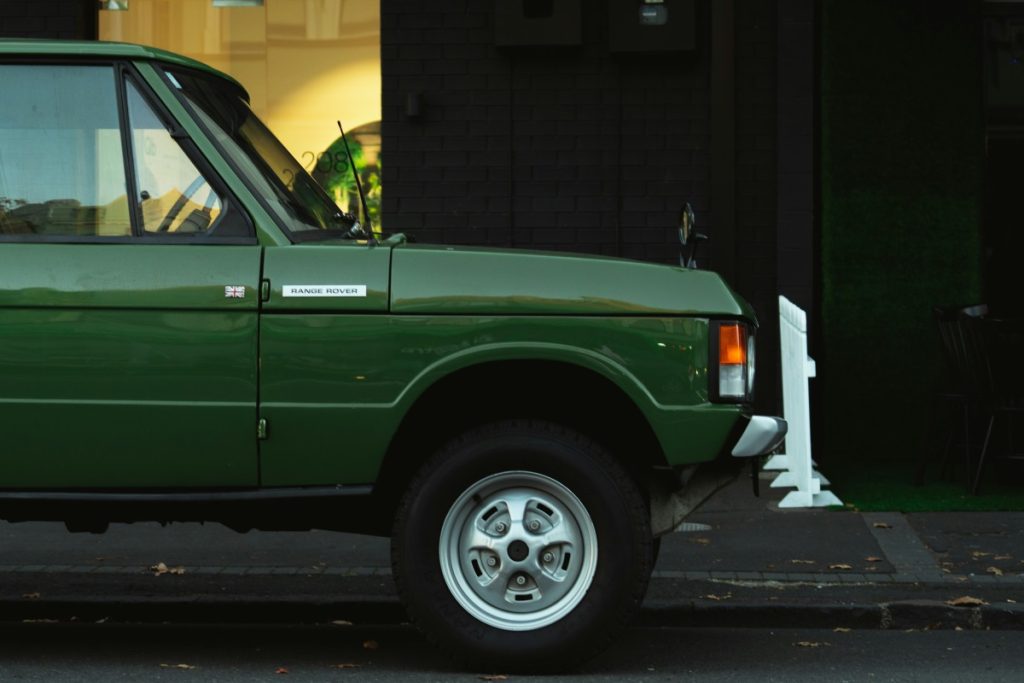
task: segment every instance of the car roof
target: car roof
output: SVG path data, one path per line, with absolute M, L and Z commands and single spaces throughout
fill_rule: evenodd
M 154 47 L 135 44 L 103 41 L 86 41 L 27 39 L 0 39 L 0 57 L 29 55 L 88 59 L 105 58 L 158 61 L 203 71 L 234 83 L 244 91 L 244 87 L 234 78 L 197 60 Z

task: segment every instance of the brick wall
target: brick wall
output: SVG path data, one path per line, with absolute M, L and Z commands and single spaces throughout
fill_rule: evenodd
M 382 0 L 382 29 L 384 132 L 384 210 L 387 229 L 408 231 L 424 241 L 573 250 L 671 262 L 677 258 L 675 230 L 681 205 L 690 200 L 703 224 L 708 222 L 708 87 L 706 48 L 687 54 L 621 57 L 608 53 L 604 10 L 584 2 L 582 46 L 552 49 L 496 48 L 493 41 L 492 3 L 473 0 L 444 0 L 427 5 L 413 0 Z M 413 119 L 406 116 L 406 98 L 421 92 L 422 116 Z M 705 11 L 697 19 L 706 24 Z
M 751 0 L 736 0 L 736 188 L 735 287 L 754 307 L 759 317 L 758 410 L 777 411 L 779 372 L 778 318 L 777 221 L 777 80 L 778 24 L 776 3 Z
M 93 0 L 0 0 L 0 37 L 9 38 L 94 39 L 97 35 L 97 2 Z
M 809 312 L 816 311 L 814 255 L 815 195 L 814 127 L 815 111 L 815 0 L 779 0 L 778 53 L 778 127 L 778 275 L 780 292 Z

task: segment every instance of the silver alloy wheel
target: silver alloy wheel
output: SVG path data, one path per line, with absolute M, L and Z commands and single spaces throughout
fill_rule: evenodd
M 439 546 L 439 559 L 445 583 L 458 603 L 478 620 L 496 628 L 512 631 L 526 631 L 544 628 L 569 614 L 584 597 L 592 582 L 596 570 L 598 549 L 596 530 L 589 514 L 577 496 L 559 482 L 542 474 L 525 471 L 508 471 L 489 476 L 468 487 L 452 505 L 441 527 Z

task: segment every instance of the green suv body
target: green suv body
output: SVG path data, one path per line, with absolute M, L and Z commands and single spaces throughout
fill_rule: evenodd
M 0 41 L 0 379 L 0 519 L 62 519 L 73 529 L 100 530 L 111 521 L 214 519 L 241 530 L 326 528 L 392 535 L 396 578 L 412 617 L 443 645 L 486 663 L 544 669 L 595 652 L 639 605 L 654 557 L 655 539 L 685 516 L 696 464 L 769 452 L 785 434 L 782 420 L 750 415 L 755 319 L 751 308 L 714 273 L 580 255 L 410 244 L 400 235 L 374 240 L 332 202 L 250 111 L 241 85 L 206 66 L 156 49 L 121 44 Z

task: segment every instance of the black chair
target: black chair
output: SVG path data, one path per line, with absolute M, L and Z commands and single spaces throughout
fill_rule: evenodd
M 980 452 L 970 483 L 971 494 L 977 493 L 984 468 L 987 462 L 994 458 L 1023 460 L 1024 453 L 1016 451 L 1014 441 L 1015 421 L 1024 415 L 1024 364 L 1019 360 L 1024 348 L 1024 319 L 968 318 L 963 320 L 964 344 L 976 406 L 985 423 L 985 433 Z M 1004 450 L 993 446 L 993 435 L 999 428 L 1005 431 L 1006 440 Z
M 928 465 L 933 455 L 932 438 L 939 423 L 946 426 L 946 436 L 940 463 L 940 473 L 947 476 L 950 468 L 951 447 L 958 436 L 963 447 L 963 457 L 965 478 L 970 485 L 973 468 L 971 423 L 973 418 L 972 408 L 977 402 L 979 392 L 967 354 L 963 330 L 965 320 L 981 318 L 988 314 L 988 306 L 983 303 L 969 306 L 946 306 L 933 308 L 933 318 L 940 341 L 943 360 L 943 374 L 940 387 L 933 396 L 928 432 L 915 477 L 915 483 L 919 485 L 923 483 Z

